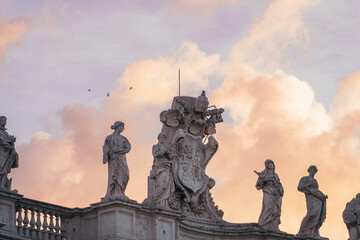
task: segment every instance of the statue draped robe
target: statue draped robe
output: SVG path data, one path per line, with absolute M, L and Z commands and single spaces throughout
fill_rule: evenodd
M 127 139 L 127 138 L 121 135 L 116 135 L 114 133 L 106 137 L 105 142 L 103 148 L 103 164 L 108 163 L 108 182 L 107 191 L 105 199 L 118 198 L 123 198 L 127 199 L 124 193 L 129 179 L 129 169 L 127 163 L 125 154 L 129 152 L 131 148 L 130 142 Z
M 10 135 L 7 133 L 5 128 L 0 126 L 0 187 L 10 189 L 11 181 L 8 180 L 7 175 L 11 170 L 11 168 L 17 168 L 18 166 L 18 154 L 16 153 L 13 139 L 11 139 Z
M 171 163 L 168 158 L 166 148 L 159 143 L 153 146 L 152 152 L 154 157 L 153 172 L 155 179 L 155 190 L 154 195 L 152 198 L 152 204 L 157 207 L 168 208 L 168 200 L 172 191 L 174 190 L 174 185 L 172 176 L 171 171 Z
M 349 202 L 346 205 L 346 207 L 343 213 L 343 219 L 349 231 L 350 236 L 349 240 L 356 240 L 360 239 L 360 200 L 358 200 L 354 198 Z
M 315 237 L 320 236 L 319 229 L 324 221 L 326 217 L 326 201 L 323 193 L 319 189 L 318 183 L 315 178 L 310 177 L 305 175 L 300 181 L 298 187 L 298 191 L 305 193 L 307 210 L 307 214 L 302 221 L 298 235 L 299 236 L 310 236 Z
M 261 227 L 267 230 L 280 231 L 279 228 L 281 212 L 282 198 L 284 191 L 282 185 L 278 176 L 275 172 L 272 173 L 266 170 L 261 172 L 256 184 L 256 188 L 259 190 L 262 189 L 263 193 L 263 199 L 262 208 L 258 223 Z M 266 182 L 264 179 L 271 179 Z

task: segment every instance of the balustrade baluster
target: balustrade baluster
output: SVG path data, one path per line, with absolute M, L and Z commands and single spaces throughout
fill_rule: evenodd
M 54 228 L 53 217 L 54 216 L 53 213 L 50 212 L 49 215 L 50 215 L 49 224 L 50 222 L 49 227 L 50 232 L 54 232 Z
M 55 214 L 55 237 L 56 235 L 55 239 L 57 240 L 61 240 L 60 231 L 59 215 L 60 214 Z
M 17 221 L 17 229 L 18 235 L 22 235 L 23 233 L 22 222 L 23 224 L 22 213 L 22 207 L 19 205 L 17 208 L 18 215 L 17 218 L 16 223 Z
M 43 231 L 43 238 L 44 240 L 48 240 L 49 239 L 48 224 L 47 220 L 48 216 L 47 212 L 45 209 L 43 212 L 43 217 L 44 217 L 42 226 L 43 228 L 42 233 Z
M 36 224 L 35 219 L 35 210 L 33 208 L 29 208 L 31 217 L 30 222 L 30 237 L 36 237 L 35 222 Z
M 55 220 L 56 222 L 55 227 L 55 231 L 56 233 L 60 233 L 60 229 L 59 216 L 58 214 L 55 214 Z
M 28 212 L 28 208 L 26 205 L 24 208 L 24 217 L 23 224 L 24 232 L 24 236 L 28 237 L 29 235 L 29 225 L 28 227 L 29 223 Z
M 36 210 L 37 215 L 36 226 L 36 233 L 38 234 L 36 234 L 38 239 L 42 239 L 41 228 L 41 210 L 39 209 Z
M 54 234 L 54 227 L 53 216 L 54 216 L 52 212 L 50 212 L 49 215 L 50 215 L 49 224 L 49 239 L 52 240 L 53 240 L 55 235 Z

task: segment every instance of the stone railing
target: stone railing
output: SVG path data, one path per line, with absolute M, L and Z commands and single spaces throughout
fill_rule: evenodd
M 16 223 L 17 231 L 18 235 L 22 237 L 34 239 L 55 240 L 61 240 L 65 239 L 66 235 L 65 229 L 65 219 L 69 214 L 68 210 L 62 207 L 24 198 L 19 201 L 15 203 L 16 217 Z
M 66 218 L 70 216 L 71 212 L 71 209 L 63 207 L 26 198 L 23 198 L 15 203 L 16 219 L 15 226 L 16 226 L 18 235 L 22 237 L 34 239 L 55 240 L 61 240 L 66 239 Z

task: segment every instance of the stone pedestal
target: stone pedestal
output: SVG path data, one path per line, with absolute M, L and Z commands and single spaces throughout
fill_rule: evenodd
M 0 194 L 0 221 L 3 225 L 3 226 L 0 231 L 5 231 L 11 233 L 16 233 L 16 228 L 15 224 L 16 220 L 15 203 L 17 200 L 21 199 L 23 195 L 18 194 L 17 191 L 13 191 L 5 189 L 1 189 Z

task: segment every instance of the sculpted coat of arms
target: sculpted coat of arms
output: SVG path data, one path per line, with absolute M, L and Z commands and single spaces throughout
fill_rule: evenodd
M 160 115 L 160 120 L 163 124 L 162 130 L 158 137 L 159 143 L 153 147 L 154 163 L 149 177 L 148 192 L 148 197 L 143 204 L 151 207 L 179 211 L 189 216 L 205 218 L 215 220 L 222 220 L 223 212 L 215 205 L 211 196 L 210 190 L 215 184 L 215 180 L 206 175 L 205 170 L 207 165 L 218 149 L 218 143 L 212 135 L 216 133 L 216 123 L 223 122 L 221 114 L 225 111 L 223 109 L 210 106 L 204 91 L 198 98 L 182 96 L 174 98 L 171 109 L 163 111 Z M 162 149 L 160 155 L 156 149 Z

